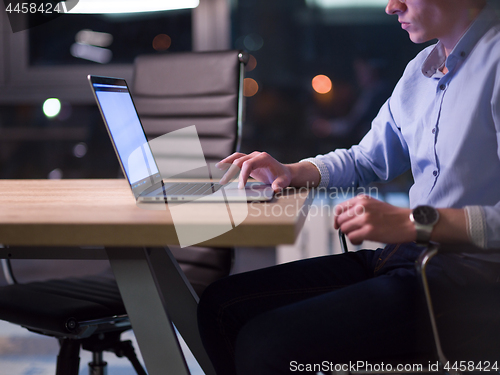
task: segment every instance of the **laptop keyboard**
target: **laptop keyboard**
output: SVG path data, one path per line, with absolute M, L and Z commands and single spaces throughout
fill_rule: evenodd
M 175 195 L 206 195 L 214 193 L 224 186 L 216 183 L 177 183 L 165 187 L 163 192 L 158 193 L 157 195 L 164 195 L 168 196 Z

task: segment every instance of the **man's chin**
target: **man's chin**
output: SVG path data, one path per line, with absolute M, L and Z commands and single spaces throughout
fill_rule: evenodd
M 433 39 L 429 38 L 427 38 L 417 34 L 409 32 L 409 37 L 412 42 L 416 44 L 419 44 L 427 42 Z

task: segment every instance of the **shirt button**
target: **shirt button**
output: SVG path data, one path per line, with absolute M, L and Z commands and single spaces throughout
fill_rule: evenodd
M 435 170 L 433 172 L 433 176 L 437 176 L 438 172 L 439 171 Z
M 432 130 L 432 134 L 435 134 L 436 133 L 436 129 L 434 127 Z
M 444 91 L 446 89 L 446 85 L 445 84 L 441 84 L 440 86 L 440 90 Z
M 466 56 L 466 52 L 464 51 L 463 50 L 460 54 L 461 57 L 465 57 Z

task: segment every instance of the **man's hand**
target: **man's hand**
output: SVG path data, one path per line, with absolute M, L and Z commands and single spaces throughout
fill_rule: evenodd
M 312 164 L 308 162 L 302 162 L 291 164 L 282 164 L 270 155 L 264 152 L 254 152 L 250 154 L 235 153 L 220 161 L 217 165 L 224 166 L 233 165 L 237 167 L 233 170 L 240 170 L 239 181 L 239 188 L 243 188 L 249 177 L 255 178 L 259 181 L 270 184 L 276 193 L 289 186 L 298 187 L 311 187 L 318 186 L 321 178 L 318 169 Z M 235 174 L 231 174 L 231 167 L 228 172 L 221 180 L 223 184 L 229 181 Z
M 397 207 L 370 197 L 366 195 L 360 195 L 340 204 L 335 207 L 335 218 L 334 225 L 335 229 L 341 229 L 353 244 L 360 244 L 365 240 L 369 240 L 384 243 L 394 243 L 415 241 L 416 237 L 416 231 L 414 225 L 409 218 L 411 210 Z
M 292 178 L 292 174 L 288 166 L 281 163 L 265 152 L 254 152 L 250 154 L 235 153 L 217 163 L 220 164 L 232 164 L 238 167 L 240 171 L 239 180 L 239 188 L 243 188 L 245 185 L 249 177 L 255 178 L 257 180 L 271 185 L 274 191 L 279 191 L 290 185 Z M 222 183 L 226 182 L 221 180 Z

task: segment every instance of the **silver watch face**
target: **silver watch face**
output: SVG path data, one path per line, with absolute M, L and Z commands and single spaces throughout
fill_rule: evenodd
M 430 206 L 417 206 L 413 211 L 413 218 L 415 222 L 419 224 L 428 226 L 429 225 L 434 225 L 438 221 L 439 217 L 438 211 L 434 208 Z

